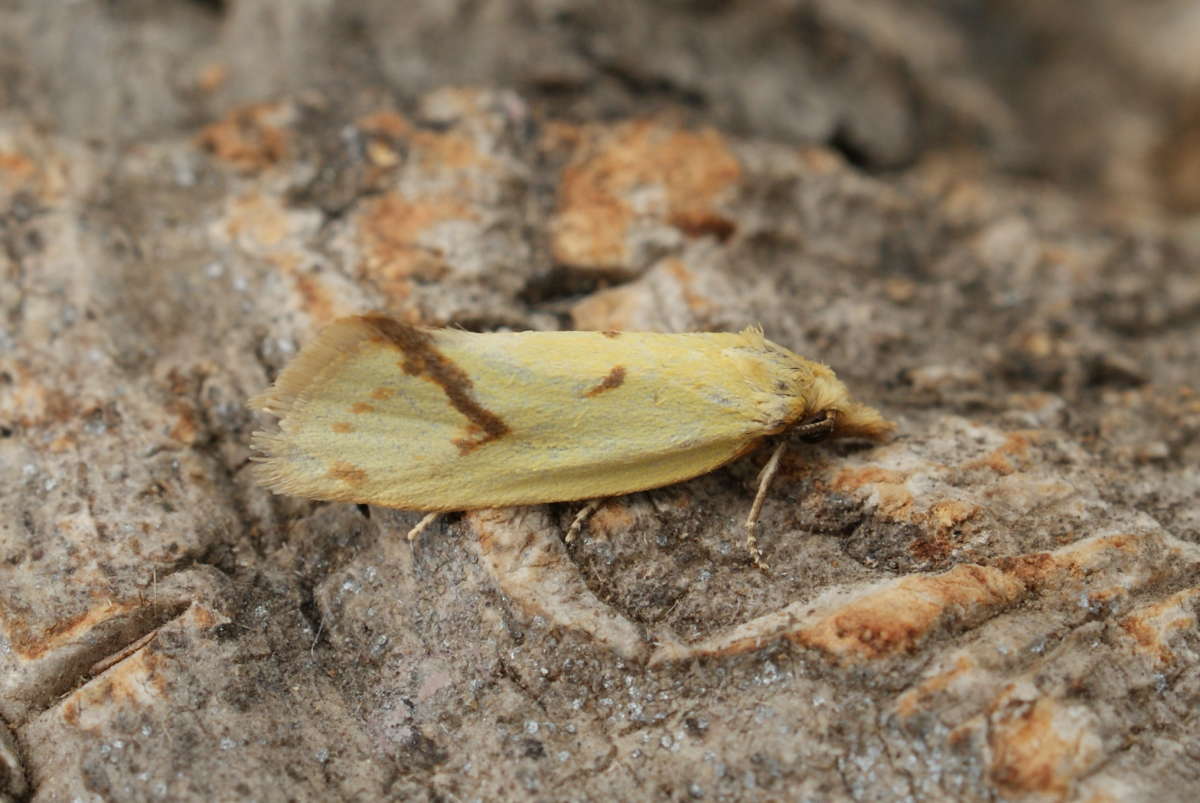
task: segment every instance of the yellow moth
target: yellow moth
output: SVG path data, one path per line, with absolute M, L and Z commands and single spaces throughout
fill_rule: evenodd
M 254 433 L 256 480 L 276 492 L 317 499 L 365 503 L 418 511 L 450 511 L 599 498 L 663 486 L 704 474 L 750 451 L 767 437 L 790 431 L 805 441 L 846 435 L 878 439 L 892 428 L 876 410 L 854 401 L 831 370 L 766 340 L 758 328 L 735 333 L 538 332 L 476 333 L 452 329 L 423 329 L 381 316 L 344 317 L 328 326 L 286 366 L 273 387 L 250 403 L 279 418 L 279 431 Z M 746 526 L 751 554 L 761 564 L 754 534 L 758 514 L 786 443 L 782 437 L 763 471 Z M 583 510 L 568 534 L 569 541 L 594 504 Z

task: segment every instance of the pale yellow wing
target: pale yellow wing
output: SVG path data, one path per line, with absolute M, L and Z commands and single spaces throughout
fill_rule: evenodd
M 479 333 L 418 329 L 383 317 L 346 318 L 329 326 L 286 368 L 273 388 L 254 402 L 280 418 L 279 432 L 255 434 L 258 480 L 275 491 L 313 498 L 361 502 L 415 510 L 453 510 L 578 499 L 619 494 L 665 485 L 704 473 L 747 451 L 764 435 L 780 431 L 810 409 L 814 372 L 832 373 L 764 340 L 759 332 L 680 334 L 572 332 Z

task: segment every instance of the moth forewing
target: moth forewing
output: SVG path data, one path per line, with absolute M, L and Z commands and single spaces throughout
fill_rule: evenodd
M 766 437 L 820 418 L 829 436 L 880 437 L 892 428 L 874 409 L 853 401 L 829 367 L 803 358 L 765 339 L 757 328 L 735 333 L 540 332 L 474 333 L 451 329 L 423 329 L 380 316 L 342 318 L 327 327 L 287 365 L 271 389 L 251 402 L 279 419 L 278 431 L 253 435 L 257 481 L 276 492 L 318 499 L 364 503 L 421 511 L 450 511 L 607 497 L 663 486 L 706 473 L 750 450 Z

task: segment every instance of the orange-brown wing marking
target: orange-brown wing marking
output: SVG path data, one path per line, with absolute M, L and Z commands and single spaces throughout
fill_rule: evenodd
M 327 475 L 333 479 L 340 480 L 350 485 L 358 485 L 366 481 L 368 477 L 366 471 L 346 461 L 338 461 L 332 465 Z
M 614 367 L 602 381 L 584 393 L 585 397 L 594 397 L 606 391 L 614 389 L 621 386 L 625 382 L 626 371 L 624 367 L 619 365 Z
M 405 355 L 399 366 L 407 375 L 424 377 L 441 387 L 450 403 L 469 420 L 468 432 L 473 437 L 454 439 L 460 454 L 466 454 L 489 442 L 497 440 L 510 433 L 508 425 L 498 416 L 478 403 L 474 396 L 472 381 L 460 367 L 436 349 L 431 333 L 392 319 L 379 316 L 370 316 L 363 319 L 385 340 L 396 346 Z

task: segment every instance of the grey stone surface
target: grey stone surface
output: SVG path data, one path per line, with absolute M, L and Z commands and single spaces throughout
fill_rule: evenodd
M 1200 239 L 1199 50 L 1189 47 L 1200 21 L 1193 3 L 1120 4 L 950 3 L 523 2 L 465 3 L 301 2 L 0 3 L 0 799 L 629 799 L 1189 800 L 1200 779 L 1200 628 Z M 265 423 L 245 407 L 323 322 L 371 309 L 419 323 L 470 327 L 725 330 L 761 322 L 770 338 L 833 366 L 854 391 L 898 423 L 898 437 L 883 446 L 845 443 L 791 450 L 762 515 L 767 574 L 750 564 L 740 532 L 763 453 L 680 485 L 604 502 L 576 544 L 561 543 L 576 504 L 445 516 L 412 546 L 402 537 L 420 514 L 273 497 L 249 481 L 248 434 Z

